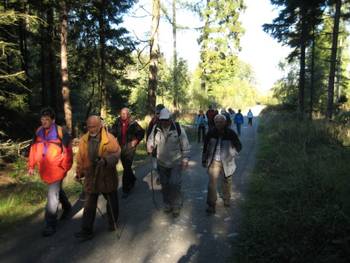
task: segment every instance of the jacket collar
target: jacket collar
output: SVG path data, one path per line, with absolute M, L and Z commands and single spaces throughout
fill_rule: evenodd
M 106 129 L 104 128 L 102 128 L 101 131 L 101 144 L 99 145 L 104 145 L 108 143 L 109 141 L 109 140 Z M 85 133 L 81 139 L 86 143 L 88 142 L 89 134 L 89 132 Z

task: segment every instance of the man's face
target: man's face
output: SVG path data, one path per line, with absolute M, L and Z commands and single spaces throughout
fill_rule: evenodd
M 218 118 L 220 119 L 216 119 L 215 122 L 215 127 L 220 131 L 224 130 L 224 129 L 226 125 L 226 120 L 222 118 Z
M 121 111 L 120 116 L 122 120 L 127 120 L 128 118 L 129 113 L 128 110 L 124 109 L 122 110 Z
M 87 122 L 87 128 L 90 135 L 90 136 L 94 137 L 98 135 L 102 127 L 102 125 L 101 120 L 99 120 L 96 118 L 89 118 Z
M 40 120 L 41 120 L 41 125 L 46 129 L 50 128 L 50 127 L 54 121 L 55 120 L 48 116 L 42 116 Z
M 166 128 L 170 127 L 171 121 L 170 120 L 166 120 L 162 119 L 163 120 L 159 120 L 160 124 L 162 128 Z

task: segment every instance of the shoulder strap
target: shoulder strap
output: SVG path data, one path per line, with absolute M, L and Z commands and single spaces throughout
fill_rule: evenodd
M 62 141 L 63 137 L 63 134 L 62 127 L 58 125 L 54 125 L 56 126 L 56 131 L 59 139 Z
M 182 135 L 181 134 L 181 131 L 180 124 L 177 122 L 175 122 L 175 126 L 177 131 L 178 136 Z

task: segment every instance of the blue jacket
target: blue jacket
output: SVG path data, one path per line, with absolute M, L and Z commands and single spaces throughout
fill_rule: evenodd
M 242 114 L 241 113 L 237 113 L 235 116 L 234 121 L 236 124 L 243 124 L 244 123 L 244 119 Z

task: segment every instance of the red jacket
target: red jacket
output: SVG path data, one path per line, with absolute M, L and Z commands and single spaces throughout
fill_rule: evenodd
M 43 127 L 39 127 L 36 132 L 36 136 L 34 141 L 31 146 L 30 151 L 28 162 L 28 168 L 34 169 L 37 164 L 41 178 L 45 182 L 50 184 L 63 179 L 71 167 L 73 159 L 72 148 L 70 142 L 63 143 L 63 137 L 62 128 L 56 124 L 52 124 L 52 125 L 47 132 Z

